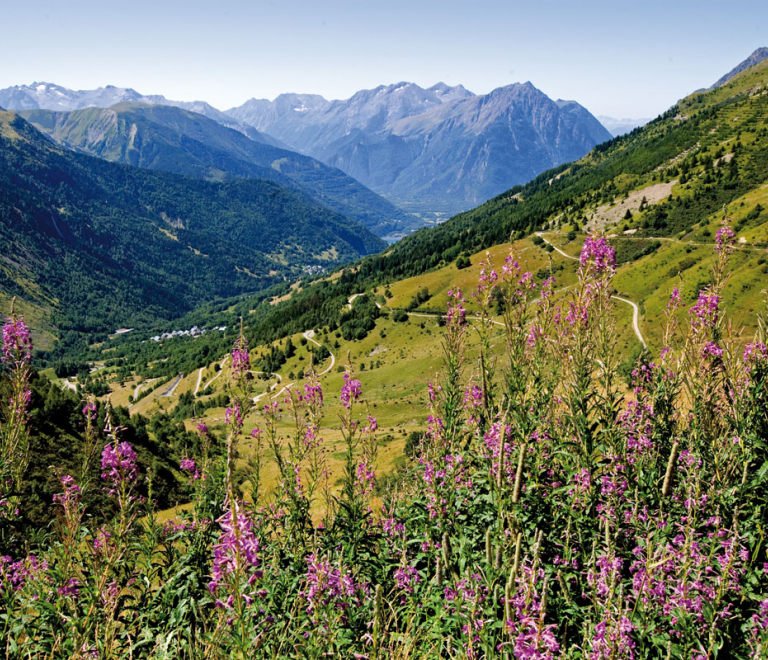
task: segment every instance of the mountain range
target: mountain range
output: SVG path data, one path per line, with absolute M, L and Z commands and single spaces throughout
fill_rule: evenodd
M 238 131 L 255 141 L 281 147 L 285 146 L 269 136 L 261 133 L 250 126 L 245 125 L 203 101 L 182 102 L 170 100 L 161 95 L 144 95 L 131 88 L 126 88 L 109 85 L 91 90 L 72 90 L 56 84 L 45 82 L 35 82 L 30 85 L 17 85 L 0 90 L 0 107 L 16 111 L 40 109 L 65 112 L 92 107 L 107 108 L 119 103 L 140 103 L 178 107 L 208 117 L 221 124 Z
M 363 90 L 344 101 L 329 101 L 315 94 L 284 94 L 271 101 L 254 99 L 225 113 L 202 101 L 177 103 L 159 95 L 144 95 L 133 89 L 111 86 L 75 91 L 51 83 L 39 82 L 0 90 L 0 106 L 12 110 L 30 112 L 41 128 L 91 120 L 97 122 L 96 128 L 68 141 L 74 131 L 57 129 L 54 138 L 77 148 L 125 162 L 126 156 L 116 157 L 114 149 L 91 143 L 90 132 L 115 144 L 115 135 L 105 136 L 104 117 L 85 111 L 89 108 L 107 108 L 124 103 L 171 106 L 202 115 L 261 144 L 298 152 L 325 164 L 324 172 L 313 172 L 314 189 L 301 182 L 305 190 L 318 201 L 365 224 L 380 235 L 397 238 L 424 224 L 429 214 L 443 217 L 469 208 L 553 166 L 580 157 L 597 144 L 610 138 L 610 133 L 583 107 L 572 101 L 553 101 L 529 83 L 510 85 L 479 96 L 460 85 L 449 86 L 441 82 L 427 89 L 409 82 Z M 318 195 L 317 182 L 328 174 L 328 167 L 338 169 L 391 201 L 388 205 L 357 189 L 351 197 L 362 203 L 350 203 L 332 195 Z M 266 167 L 286 156 L 275 154 L 270 162 L 263 149 L 260 158 L 246 157 L 246 162 Z M 324 188 L 347 191 L 351 184 L 340 185 L 338 171 Z M 76 114 L 43 121 L 40 110 Z M 221 156 L 219 152 L 208 159 L 214 171 Z M 391 203 L 418 216 L 410 218 L 394 208 Z M 299 169 L 311 171 L 308 160 Z M 243 176 L 241 170 L 224 174 Z M 158 164 L 163 159 L 156 155 L 151 159 Z
M 292 148 L 341 169 L 406 210 L 456 212 L 470 208 L 516 184 L 526 182 L 548 168 L 580 157 L 612 136 L 585 108 L 574 101 L 553 101 L 529 82 L 498 88 L 486 95 L 476 95 L 459 85 L 454 87 L 440 83 L 426 90 L 413 83 L 403 82 L 358 92 L 346 100 L 328 101 L 318 95 L 284 94 L 272 101 L 253 99 L 226 114 L 284 142 Z
M 38 128 L 66 147 L 112 161 L 144 168 L 163 170 L 214 181 L 223 181 L 235 178 L 259 178 L 269 180 L 300 193 L 329 209 L 359 222 L 380 236 L 399 237 L 419 227 L 417 219 L 407 215 L 390 203 L 338 169 L 327 166 L 315 159 L 253 139 L 210 118 L 178 107 L 131 102 L 120 102 L 108 108 L 90 107 L 71 111 L 27 110 L 19 113 Z
M 615 118 L 604 115 L 597 115 L 597 118 L 613 137 L 618 137 L 646 124 L 650 121 L 651 118 Z

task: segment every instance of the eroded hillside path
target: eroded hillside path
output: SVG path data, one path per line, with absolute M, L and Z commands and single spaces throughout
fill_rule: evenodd
M 633 329 L 638 339 L 645 349 L 647 345 L 641 333 L 639 326 L 639 309 L 637 304 L 625 298 L 614 295 L 610 297 L 631 306 L 633 310 Z M 556 246 L 544 236 L 542 232 L 536 232 L 536 236 L 538 236 L 558 253 L 569 260 L 580 261 L 579 258 L 568 254 L 558 247 Z

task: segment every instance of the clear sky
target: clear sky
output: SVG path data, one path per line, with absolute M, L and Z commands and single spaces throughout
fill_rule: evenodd
M 687 93 L 709 85 L 760 46 L 768 45 L 768 0 L 667 0 L 663 1 L 519 0 L 249 0 L 130 0 L 8 0 L 0 12 L 0 88 L 42 80 L 81 90 L 110 84 L 131 87 L 145 94 L 162 94 L 174 100 L 205 100 L 223 110 L 253 98 L 272 98 L 283 92 L 319 93 L 328 98 L 346 98 L 359 89 L 407 80 L 427 87 L 441 80 L 482 94 L 509 83 L 529 81 L 553 98 L 576 99 L 594 113 L 620 117 L 653 117 Z

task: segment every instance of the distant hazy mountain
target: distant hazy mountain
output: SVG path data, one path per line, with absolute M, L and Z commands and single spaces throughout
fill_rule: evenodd
M 640 118 L 636 119 L 626 118 L 615 118 L 603 115 L 598 115 L 597 118 L 600 122 L 608 131 L 612 136 L 616 137 L 627 133 L 638 127 L 643 126 L 650 121 L 650 118 Z
M 261 134 L 251 126 L 243 124 L 232 117 L 220 111 L 203 101 L 183 102 L 169 100 L 161 95 L 144 95 L 131 88 L 122 88 L 109 85 L 92 90 L 72 90 L 55 84 L 43 82 L 36 82 L 31 85 L 20 85 L 0 90 L 0 105 L 8 110 L 18 111 L 40 109 L 59 111 L 71 111 L 90 107 L 107 108 L 122 102 L 136 102 L 179 107 L 206 116 L 223 125 L 241 132 L 253 140 L 276 146 L 285 146 L 269 136 Z
M 402 206 L 419 210 L 456 212 L 470 208 L 561 163 L 579 158 L 612 135 L 585 109 L 574 101 L 553 101 L 530 83 L 509 85 L 478 97 L 461 86 L 453 87 L 440 83 L 426 90 L 413 83 L 401 83 L 358 92 L 346 101 L 328 101 L 317 95 L 285 94 L 271 101 L 253 99 L 228 111 L 231 116 L 343 171 Z
M 313 158 L 256 141 L 209 118 L 177 107 L 121 102 L 107 109 L 92 107 L 66 112 L 55 112 L 48 110 L 28 110 L 21 113 L 27 120 L 65 146 L 109 160 L 144 168 L 164 170 L 215 181 L 246 177 L 268 179 L 287 187 L 300 190 L 315 201 L 332 210 L 358 221 L 380 236 L 402 235 L 417 228 L 416 219 L 403 213 L 389 202 L 338 169 L 326 165 Z
M 721 87 L 727 83 L 738 74 L 768 58 L 768 48 L 762 47 L 757 49 L 747 58 L 722 77 L 709 88 L 711 90 Z M 0 104 L 2 104 L 2 100 L 0 100 Z

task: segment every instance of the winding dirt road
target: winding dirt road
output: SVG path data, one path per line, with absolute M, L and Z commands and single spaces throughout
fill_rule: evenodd
M 639 309 L 636 303 L 624 298 L 614 295 L 613 294 L 612 298 L 620 301 L 631 306 L 633 310 L 633 329 L 639 341 L 640 341 L 644 348 L 648 347 L 641 333 L 639 326 Z M 544 236 L 542 232 L 536 232 L 536 236 L 538 236 L 549 245 L 557 252 L 566 258 L 575 261 L 579 261 L 579 258 L 568 254 L 558 247 L 553 244 Z
M 203 392 L 220 376 L 223 370 L 225 364 L 231 357 L 228 353 L 222 360 L 220 364 L 220 371 L 212 378 L 207 382 L 203 388 L 202 387 Z
M 172 397 L 174 394 L 178 386 L 181 382 L 184 377 L 184 373 L 179 373 L 176 378 L 166 389 L 163 393 L 161 393 L 160 397 Z
M 257 403 L 260 399 L 274 391 L 282 383 L 282 376 L 276 373 L 270 375 L 278 377 L 278 382 L 273 384 L 268 391 L 254 397 L 253 402 Z M 318 377 L 329 373 L 335 365 L 336 359 L 335 355 L 326 347 L 329 353 L 331 360 L 329 365 L 321 372 L 317 374 Z M 303 332 L 303 337 L 318 347 L 322 347 L 322 345 L 314 339 L 315 333 L 314 329 Z M 272 398 L 277 398 L 291 388 L 296 383 L 287 383 L 281 390 L 272 396 Z M 352 300 L 360 293 L 349 299 Z M 262 372 L 251 372 L 254 373 L 264 373 Z
M 145 386 L 157 380 L 157 378 L 153 378 L 144 381 L 138 384 L 134 390 L 133 395 L 134 400 L 138 398 L 140 390 Z
M 303 333 L 304 338 L 311 342 L 317 346 L 321 347 L 323 346 L 314 339 L 315 334 L 315 330 L 309 330 Z M 335 355 L 328 349 L 327 349 L 331 357 L 331 361 L 328 367 L 316 375 L 320 376 L 324 375 L 330 372 L 333 368 L 335 364 Z
M 198 372 L 198 376 L 196 386 L 194 392 L 194 396 L 197 396 L 201 384 L 202 376 L 205 367 L 201 367 Z

